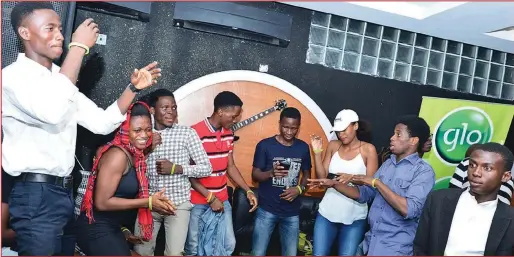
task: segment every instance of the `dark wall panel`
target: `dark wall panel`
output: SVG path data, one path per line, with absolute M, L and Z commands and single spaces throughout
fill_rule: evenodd
M 283 48 L 221 36 L 181 29 L 172 26 L 174 3 L 154 2 L 152 6 L 152 14 L 149 23 L 78 10 L 75 21 L 76 25 L 88 17 L 94 18 L 100 25 L 102 33 L 107 34 L 107 46 L 95 46 L 86 66 L 81 74 L 80 88 L 102 107 L 106 107 L 119 96 L 128 82 L 130 71 L 154 60 L 159 61 L 163 70 L 163 78 L 156 87 L 164 87 L 173 90 L 194 79 L 215 72 L 235 69 L 258 70 L 259 64 L 269 64 L 269 74 L 285 79 L 298 87 L 310 96 L 332 121 L 339 110 L 346 108 L 354 109 L 364 119 L 371 123 L 374 133 L 374 144 L 379 148 L 387 144 L 394 125 L 394 119 L 401 115 L 419 113 L 422 96 L 429 96 L 506 103 L 510 102 L 450 91 L 430 86 L 426 86 L 335 70 L 318 65 L 305 64 L 308 42 L 311 11 L 278 3 L 241 3 L 264 9 L 288 14 L 293 17 L 293 24 L 291 42 L 287 48 Z M 79 136 L 79 144 L 87 147 L 79 150 L 82 157 L 89 160 L 87 153 L 97 141 L 93 140 L 99 138 L 81 129 Z M 508 142 L 513 141 L 511 132 Z

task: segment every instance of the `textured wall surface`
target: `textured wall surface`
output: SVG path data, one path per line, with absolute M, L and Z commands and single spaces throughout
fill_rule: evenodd
M 422 96 L 454 98 L 505 103 L 513 103 L 504 101 L 446 90 L 430 86 L 425 86 L 331 69 L 319 65 L 307 64 L 305 60 L 309 37 L 309 31 L 312 11 L 278 3 L 241 3 L 264 9 L 288 14 L 293 17 L 293 24 L 291 42 L 287 48 L 283 48 L 221 36 L 181 29 L 172 26 L 174 3 L 153 2 L 150 22 L 146 23 L 133 20 L 79 10 L 77 11 L 75 27 L 87 17 L 93 17 L 100 25 L 101 33 L 107 35 L 107 46 L 98 45 L 94 47 L 80 78 L 80 89 L 102 107 L 106 107 L 116 99 L 128 83 L 130 71 L 154 60 L 159 61 L 164 74 L 156 88 L 164 87 L 173 90 L 194 79 L 211 73 L 233 69 L 258 70 L 260 63 L 269 65 L 269 74 L 285 79 L 298 87 L 310 96 L 326 114 L 332 121 L 338 111 L 344 108 L 354 109 L 362 118 L 370 122 L 374 130 L 374 144 L 379 148 L 388 144 L 394 125 L 394 119 L 401 115 L 419 113 Z M 81 129 L 79 136 L 79 155 L 88 167 L 89 153 L 99 138 Z

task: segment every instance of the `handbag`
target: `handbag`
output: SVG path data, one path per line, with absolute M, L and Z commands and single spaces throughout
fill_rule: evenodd
M 90 176 L 92 172 L 85 169 L 78 159 L 76 155 L 75 154 L 75 158 L 81 169 L 79 170 L 81 174 L 81 182 L 77 190 L 77 195 L 75 199 L 75 206 L 74 211 L 75 217 L 76 219 L 80 215 L 80 211 L 83 199 L 86 192 L 88 181 Z

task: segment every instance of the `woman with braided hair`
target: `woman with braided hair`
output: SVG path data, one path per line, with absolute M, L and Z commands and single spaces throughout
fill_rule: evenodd
M 80 215 L 77 220 L 77 244 L 86 255 L 101 256 L 131 256 L 130 249 L 122 230 L 122 224 L 132 223 L 136 216 L 135 210 L 137 209 L 138 224 L 142 232 L 142 240 L 150 240 L 152 235 L 152 227 L 153 223 L 151 210 L 167 215 L 174 214 L 175 206 L 163 195 L 163 191 L 150 196 L 148 190 L 148 182 L 146 174 L 146 159 L 145 154 L 151 145 L 152 141 L 152 131 L 150 109 L 145 103 L 138 102 L 129 107 L 127 117 L 118 130 L 113 141 L 105 145 L 100 151 L 94 163 L 82 204 Z

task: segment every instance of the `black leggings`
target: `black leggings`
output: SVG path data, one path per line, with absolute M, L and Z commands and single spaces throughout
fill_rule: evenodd
M 83 253 L 89 256 L 131 256 L 130 246 L 128 242 L 127 242 L 119 224 L 109 219 L 105 219 L 95 216 L 95 220 L 93 223 L 89 224 L 86 217 L 82 214 L 77 221 L 77 243 Z

